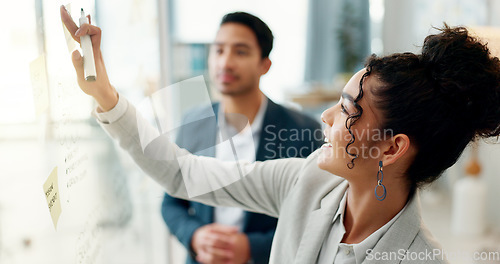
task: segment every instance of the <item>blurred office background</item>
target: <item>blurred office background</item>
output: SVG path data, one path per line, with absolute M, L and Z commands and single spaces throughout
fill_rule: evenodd
M 432 26 L 440 26 L 444 23 L 468 26 L 486 38 L 496 53 L 500 44 L 500 0 L 292 0 L 288 1 L 266 0 L 245 1 L 241 0 L 80 0 L 66 1 L 18 0 L 1 2 L 0 30 L 2 34 L 0 72 L 0 263 L 120 263 L 183 263 L 184 250 L 169 234 L 160 214 L 160 206 L 163 196 L 161 188 L 141 172 L 138 168 L 104 133 L 90 114 L 95 105 L 77 86 L 70 59 L 74 43 L 67 41 L 59 16 L 59 5 L 68 5 L 74 19 L 78 19 L 80 7 L 92 15 L 92 23 L 103 29 L 102 49 L 110 80 L 120 92 L 136 105 L 170 84 L 203 74 L 207 80 L 209 92 L 215 100 L 218 96 L 211 88 L 206 70 L 208 49 L 224 14 L 234 11 L 245 11 L 257 15 L 269 25 L 275 37 L 275 45 L 270 56 L 274 66 L 262 79 L 261 88 L 272 100 L 303 111 L 315 117 L 338 99 L 338 94 L 352 73 L 362 68 L 367 55 L 409 51 L 417 53 L 425 36 L 432 32 Z M 480 142 L 477 155 L 467 149 L 461 159 L 437 182 L 422 192 L 423 216 L 432 231 L 446 250 L 470 252 L 500 252 L 500 146 Z M 464 167 L 475 156 L 482 169 L 478 177 L 485 187 L 485 231 L 474 235 L 460 235 L 452 230 L 453 191 L 456 182 L 467 176 Z M 42 186 L 52 172 L 56 170 L 62 210 L 55 229 L 53 225 Z M 172 93 L 170 100 L 192 101 L 197 96 L 181 97 Z M 454 263 L 472 263 L 458 258 Z M 500 263 L 496 262 L 478 261 L 475 263 Z

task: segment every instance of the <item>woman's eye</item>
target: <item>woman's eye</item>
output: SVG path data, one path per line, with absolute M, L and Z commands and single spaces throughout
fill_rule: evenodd
M 348 114 L 347 110 L 346 109 L 342 103 L 341 105 L 341 109 L 342 113 Z

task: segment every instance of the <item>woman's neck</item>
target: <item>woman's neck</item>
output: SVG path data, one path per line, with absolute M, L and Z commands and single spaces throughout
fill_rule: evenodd
M 344 225 L 346 232 L 342 240 L 343 243 L 356 244 L 361 242 L 374 232 L 382 227 L 400 212 L 404 207 L 408 201 L 409 191 L 405 188 L 401 188 L 401 184 L 397 184 L 384 183 L 387 189 L 387 197 L 382 201 L 377 200 L 374 195 L 374 186 L 366 186 L 366 183 L 361 186 L 353 184 L 348 189 L 346 206 L 344 214 Z

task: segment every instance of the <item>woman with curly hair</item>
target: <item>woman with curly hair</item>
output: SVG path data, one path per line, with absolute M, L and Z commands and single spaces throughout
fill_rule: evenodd
M 306 159 L 283 159 L 249 164 L 244 162 L 228 163 L 205 157 L 196 157 L 160 136 L 143 149 L 140 142 L 140 133 L 144 132 L 145 126 L 140 125 L 143 121 L 133 106 L 117 93 L 108 80 L 100 52 L 100 29 L 86 24 L 79 29 L 61 8 L 63 20 L 75 39 L 87 34 L 91 35 L 94 47 L 98 80 L 94 82 L 86 82 L 83 78 L 82 59 L 77 50 L 72 56 L 81 90 L 95 98 L 99 105 L 96 115 L 102 126 L 134 159 L 141 168 L 166 189 L 170 195 L 216 206 L 231 206 L 279 217 L 271 254 L 270 263 L 443 263 L 447 260 L 421 220 L 418 193 L 420 187 L 435 180 L 448 168 L 455 163 L 467 145 L 475 139 L 500 136 L 500 60 L 491 55 L 486 45 L 469 35 L 467 29 L 444 27 L 440 32 L 425 39 L 421 54 L 403 53 L 380 57 L 373 56 L 368 59 L 366 67 L 354 75 L 345 87 L 339 102 L 323 113 L 325 144 Z M 231 263 L 232 256 L 224 253 L 225 243 L 214 241 L 218 248 L 210 263 Z M 205 183 L 220 184 L 220 188 L 192 194 L 197 182 L 204 187 Z M 221 184 L 235 172 L 240 174 L 240 179 L 231 183 Z

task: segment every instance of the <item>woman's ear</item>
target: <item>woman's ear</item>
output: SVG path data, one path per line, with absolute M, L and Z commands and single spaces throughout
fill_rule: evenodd
M 408 136 L 404 134 L 397 134 L 390 139 L 385 147 L 385 151 L 383 152 L 383 156 L 382 160 L 384 165 L 389 165 L 394 163 L 402 158 L 407 152 L 410 148 L 411 144 L 410 140 Z

